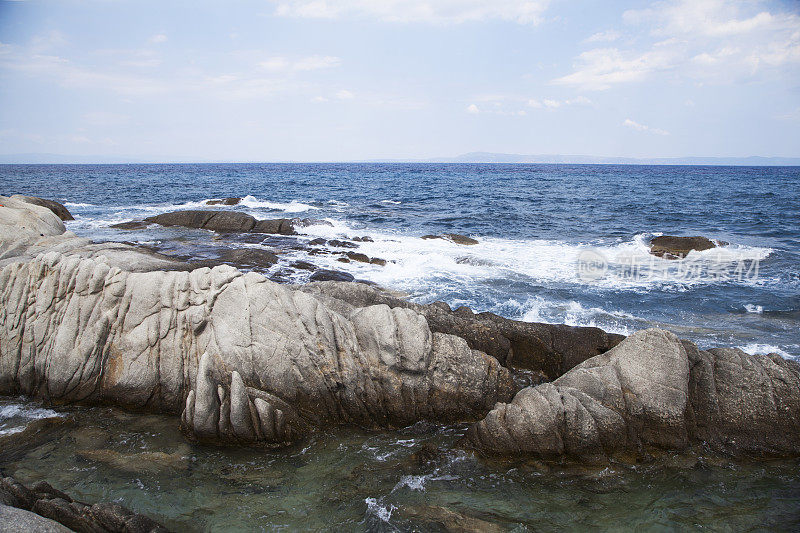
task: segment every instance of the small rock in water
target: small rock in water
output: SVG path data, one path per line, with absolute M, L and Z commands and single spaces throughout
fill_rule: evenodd
M 464 245 L 475 245 L 479 243 L 477 240 L 463 235 L 452 233 L 448 233 L 440 235 L 424 235 L 420 238 L 428 240 L 433 239 L 439 239 L 448 240 L 454 243 Z
M 206 205 L 225 205 L 229 206 L 234 205 L 238 205 L 243 199 L 239 197 L 230 197 L 228 198 L 214 199 L 210 199 L 206 201 Z
M 322 238 L 316 238 L 312 240 L 307 244 L 314 246 L 319 246 L 324 245 L 327 243 L 326 239 Z
M 371 258 L 370 261 L 371 264 L 375 264 L 380 266 L 384 266 L 387 264 L 386 260 L 379 258 Z
M 298 269 L 312 271 L 316 270 L 317 268 L 315 265 L 309 262 L 299 260 L 290 264 L 291 267 Z
M 310 281 L 343 281 L 347 282 L 355 280 L 354 276 L 348 273 L 339 271 L 323 269 L 319 269 L 310 276 Z
M 225 251 L 220 257 L 221 260 L 231 263 L 235 266 L 241 265 L 245 266 L 268 267 L 273 265 L 278 262 L 278 257 L 273 253 L 269 251 L 257 248 L 238 248 Z
M 352 242 L 333 239 L 327 242 L 328 245 L 336 247 L 349 248 L 355 248 L 358 246 Z
M 147 228 L 149 224 L 144 221 L 139 221 L 133 220 L 130 221 L 114 224 L 108 227 L 117 229 L 132 230 L 136 230 L 143 229 Z
M 362 253 L 354 252 L 347 252 L 347 257 L 351 260 L 360 262 L 369 263 L 370 261 L 369 257 Z
M 336 259 L 339 262 L 346 263 L 350 263 L 350 259 L 346 257 L 340 257 Z
M 684 258 L 691 251 L 701 251 L 716 248 L 718 244 L 705 237 L 700 236 L 686 237 L 672 236 L 664 235 L 652 239 L 650 243 L 650 253 L 654 255 L 668 259 L 677 259 Z M 724 245 L 728 243 L 720 242 L 719 245 Z

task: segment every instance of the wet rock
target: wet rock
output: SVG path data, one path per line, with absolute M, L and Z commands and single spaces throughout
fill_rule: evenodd
M 277 263 L 279 259 L 275 254 L 267 250 L 259 248 L 236 248 L 227 250 L 220 256 L 220 260 L 238 267 L 242 266 L 267 268 Z
M 230 198 L 210 199 L 205 202 L 208 205 L 224 205 L 229 206 L 238 205 L 243 199 L 239 197 L 228 197 Z
M 149 223 L 142 221 L 136 221 L 134 220 L 110 225 L 109 227 L 117 229 L 130 230 L 137 230 L 146 229 L 149 225 Z
M 707 250 L 717 247 L 717 244 L 705 237 L 699 236 L 690 237 L 668 236 L 665 235 L 653 238 L 650 243 L 650 253 L 657 256 L 672 259 L 684 258 L 690 252 L 694 250 L 699 251 Z
M 55 214 L 63 221 L 69 221 L 74 220 L 74 218 L 65 206 L 62 204 L 53 200 L 44 199 L 36 197 L 19 195 L 14 195 L 12 198 L 18 199 L 27 203 L 44 207 L 50 210 Z
M 463 235 L 451 233 L 444 234 L 445 238 L 457 244 L 466 245 L 475 245 L 479 243 L 477 240 Z
M 421 522 L 429 527 L 433 526 L 449 533 L 504 533 L 506 529 L 498 525 L 450 508 L 438 506 L 403 506 L 398 510 L 402 516 L 415 522 Z
M 440 235 L 425 235 L 420 238 L 428 240 L 433 239 L 441 239 L 448 240 L 457 244 L 466 245 L 474 245 L 479 243 L 479 241 L 469 237 L 463 235 L 452 233 L 448 233 Z
M 370 260 L 370 264 L 375 264 L 381 266 L 385 266 L 387 263 L 387 261 L 383 259 L 379 258 L 371 258 Z
M 585 361 L 553 382 L 522 389 L 511 403 L 497 405 L 484 420 L 472 426 L 464 437 L 463 445 L 487 454 L 518 455 L 549 460 L 567 459 L 590 463 L 602 463 L 611 458 L 626 459 L 648 456 L 646 447 L 683 451 L 693 444 L 704 444 L 726 453 L 761 457 L 800 455 L 800 364 L 774 356 L 751 356 L 737 349 L 716 349 L 706 352 L 666 331 L 650 329 L 637 332 L 606 353 Z
M 164 527 L 148 517 L 133 512 L 118 503 L 99 503 L 92 505 L 76 501 L 64 493 L 41 481 L 30 490 L 12 478 L 3 478 L 0 482 L 0 501 L 10 501 L 6 506 L 0 505 L 0 531 L 51 531 L 56 532 L 67 531 L 121 533 L 159 533 L 167 531 Z M 23 499 L 14 494 L 25 494 Z M 20 509 L 31 514 L 20 513 Z
M 347 252 L 347 256 L 350 260 L 359 262 L 368 263 L 370 262 L 370 258 L 364 254 L 363 253 L 353 252 Z
M 316 238 L 312 240 L 307 244 L 314 246 L 319 246 L 327 244 L 327 240 L 323 238 Z
M 317 266 L 309 262 L 298 260 L 290 264 L 291 267 L 297 269 L 302 270 L 313 271 L 317 270 Z
M 311 281 L 330 281 L 351 282 L 355 279 L 353 275 L 345 272 L 323 269 L 319 269 L 312 274 L 310 278 Z
M 164 226 L 178 226 L 210 230 L 218 232 L 241 232 L 266 233 L 291 235 L 295 233 L 293 219 L 258 220 L 245 213 L 234 211 L 208 210 L 185 210 L 161 214 L 146 218 L 145 222 L 158 224 Z
M 351 240 L 358 242 L 374 242 L 372 238 L 368 236 L 364 236 L 362 237 L 353 237 Z
M 355 248 L 358 246 L 351 242 L 347 241 L 333 239 L 326 242 L 329 246 L 345 248 Z
M 346 263 L 350 263 L 350 259 L 346 257 L 340 257 L 336 259 L 339 262 Z

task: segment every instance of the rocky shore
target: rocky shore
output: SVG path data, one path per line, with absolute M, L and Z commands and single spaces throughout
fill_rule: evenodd
M 594 463 L 611 459 L 638 461 L 654 450 L 681 451 L 697 444 L 727 453 L 760 457 L 795 456 L 800 450 L 800 367 L 777 356 L 752 356 L 735 349 L 701 350 L 663 330 L 644 330 L 626 338 L 597 329 L 519 322 L 440 303 L 420 306 L 384 289 L 360 283 L 327 281 L 297 286 L 276 283 L 255 272 L 244 273 L 229 265 L 202 267 L 120 243 L 96 244 L 69 233 L 53 210 L 17 197 L 0 197 L 0 393 L 37 397 L 52 403 L 80 402 L 179 415 L 184 433 L 193 440 L 230 445 L 279 446 L 295 442 L 318 430 L 343 424 L 378 429 L 400 428 L 419 421 L 474 422 L 461 443 L 481 453 Z M 203 211 L 152 217 L 154 223 L 173 223 L 177 217 L 191 227 L 229 231 L 286 233 L 293 226 L 220 213 L 209 218 Z

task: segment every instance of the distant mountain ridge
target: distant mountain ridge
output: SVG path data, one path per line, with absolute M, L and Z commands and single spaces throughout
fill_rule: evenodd
M 471 152 L 450 158 L 437 158 L 426 160 L 431 162 L 452 163 L 529 163 L 552 164 L 632 164 L 655 165 L 717 165 L 740 166 L 800 166 L 800 157 L 763 157 L 759 156 L 739 157 L 698 157 L 652 158 L 612 157 L 579 155 L 560 155 L 556 154 L 534 155 L 513 154 L 484 152 Z
M 535 155 L 483 152 L 470 152 L 453 157 L 442 157 L 423 159 L 377 159 L 346 161 L 327 161 L 341 163 L 353 162 L 372 163 L 453 163 L 540 164 L 594 164 L 639 165 L 703 165 L 736 166 L 800 166 L 800 157 L 764 157 L 760 156 L 738 157 L 696 157 L 650 158 L 616 157 L 577 155 L 543 154 Z M 0 164 L 131 164 L 164 163 L 193 163 L 197 164 L 210 163 L 299 163 L 299 161 L 257 161 L 207 160 L 192 158 L 164 157 L 79 155 L 48 154 L 44 153 L 26 153 L 24 154 L 0 154 Z M 307 161 L 324 164 L 326 161 Z

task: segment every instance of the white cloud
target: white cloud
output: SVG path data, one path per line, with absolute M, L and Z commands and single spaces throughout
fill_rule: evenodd
M 626 119 L 623 121 L 623 125 L 634 130 L 642 132 L 646 132 L 664 136 L 669 135 L 669 132 L 662 129 L 657 128 L 653 128 L 636 122 L 630 119 Z
M 621 34 L 617 31 L 613 30 L 606 30 L 608 31 L 599 32 L 592 35 L 583 41 L 587 43 L 598 42 L 611 42 L 616 40 L 620 38 Z
M 441 24 L 453 24 L 494 19 L 534 25 L 540 23 L 550 0 L 364 0 L 272 0 L 277 4 L 275 14 L 281 16 L 313 18 L 335 18 L 349 16 L 371 18 L 391 22 L 419 22 Z
M 352 92 L 348 90 L 343 89 L 338 91 L 335 95 L 337 99 L 344 100 L 351 100 L 355 98 L 355 94 Z
M 467 113 L 473 114 L 477 114 L 481 112 L 477 105 L 473 103 L 469 105 L 466 109 Z
M 147 40 L 151 44 L 158 44 L 166 42 L 168 39 L 167 35 L 163 33 L 159 33 L 152 36 Z
M 572 73 L 556 79 L 554 83 L 594 90 L 603 90 L 619 84 L 637 82 L 668 72 L 675 77 L 721 83 L 767 74 L 768 69 L 779 75 L 790 65 L 800 64 L 800 15 L 789 12 L 758 10 L 759 2 L 744 2 L 733 0 L 671 0 L 657 3 L 647 9 L 626 11 L 622 16 L 635 36 L 643 29 L 653 40 L 645 48 L 627 49 L 604 47 L 592 49 L 580 54 L 574 64 Z M 614 32 L 602 32 L 589 38 L 586 42 L 598 42 Z
M 319 55 L 306 57 L 293 61 L 283 57 L 278 56 L 269 58 L 259 63 L 258 66 L 269 71 L 285 71 L 289 70 L 300 71 L 309 71 L 337 67 L 341 65 L 341 59 L 333 56 L 320 56 Z

